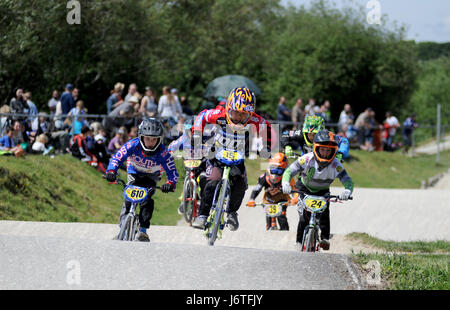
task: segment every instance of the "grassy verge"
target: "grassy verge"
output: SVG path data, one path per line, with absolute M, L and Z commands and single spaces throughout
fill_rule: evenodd
M 450 151 L 441 152 L 441 164 L 437 165 L 435 162 L 436 155 L 424 155 L 410 158 L 398 152 L 391 153 L 385 152 L 368 152 L 357 150 L 351 150 L 352 159 L 343 164 L 357 187 L 376 188 L 400 188 L 417 189 L 421 187 L 421 181 L 429 178 L 446 171 L 450 168 Z M 332 186 L 343 186 L 337 179 Z
M 45 221 L 69 222 L 117 223 L 123 201 L 123 187 L 115 185 L 109 185 L 94 168 L 73 158 L 69 154 L 52 158 L 41 156 L 27 156 L 23 158 L 5 157 L 0 157 L 0 216 L 0 220 Z M 177 193 L 164 194 L 158 191 L 154 196 L 155 208 L 152 224 L 161 225 L 175 225 L 180 218 L 176 211 L 179 202 L 178 197 L 182 190 L 178 186 Z M 124 178 L 127 173 L 121 172 Z
M 388 289 L 399 290 L 450 290 L 450 276 L 449 272 L 450 256 L 443 254 L 440 255 L 436 254 L 431 255 L 419 254 L 416 255 L 408 254 L 399 255 L 395 254 L 391 255 L 383 254 L 365 254 L 361 253 L 353 256 L 353 260 L 363 268 L 371 261 L 378 261 L 381 267 L 381 280 L 386 284 Z
M 421 241 L 403 242 L 397 242 L 381 240 L 368 235 L 364 233 L 353 233 L 346 236 L 348 239 L 360 241 L 367 245 L 384 250 L 390 252 L 408 252 L 431 253 L 450 253 L 450 242 L 444 241 L 425 242 Z
M 353 254 L 353 259 L 365 272 L 369 273 L 374 272 L 366 266 L 369 262 L 374 261 L 379 262 L 381 269 L 381 279 L 388 289 L 409 290 L 446 290 L 450 289 L 450 276 L 449 272 L 450 258 L 450 242 L 443 241 L 429 242 L 398 242 L 386 241 L 375 238 L 366 234 L 354 233 L 346 237 L 352 240 L 358 240 L 366 244 L 388 252 L 410 252 L 406 254 L 364 254 L 366 253 Z

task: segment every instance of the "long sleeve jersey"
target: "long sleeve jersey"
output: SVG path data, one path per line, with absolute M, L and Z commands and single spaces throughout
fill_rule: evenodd
M 234 134 L 227 132 L 226 110 L 222 108 L 215 108 L 217 109 L 206 110 L 202 111 L 195 119 L 193 129 L 194 141 L 204 133 L 205 128 L 208 124 L 212 125 L 216 125 L 207 136 L 213 136 L 214 144 L 216 146 L 231 150 L 244 150 L 247 156 L 249 149 L 248 132 L 254 135 L 260 133 L 266 145 L 266 149 L 269 153 L 274 143 L 275 136 L 273 137 L 270 123 L 260 116 L 256 114 L 253 114 L 248 123 L 246 132 L 236 133 Z
M 112 172 L 117 173 L 118 169 L 121 167 L 125 160 L 127 160 L 127 172 L 131 174 L 148 175 L 157 181 L 161 174 L 161 166 L 166 173 L 168 178 L 168 182 L 172 184 L 175 189 L 179 176 L 173 158 L 162 143 L 158 150 L 151 156 L 146 156 L 140 143 L 139 138 L 135 138 L 126 143 L 113 155 L 107 168 L 107 172 Z
M 283 174 L 283 182 L 289 182 L 291 178 L 299 174 L 301 181 L 312 193 L 328 189 L 335 179 L 338 178 L 345 188 L 353 191 L 354 184 L 351 178 L 347 173 L 342 164 L 335 158 L 333 160 L 329 165 L 321 169 L 316 161 L 313 152 L 302 156 L 289 166 Z

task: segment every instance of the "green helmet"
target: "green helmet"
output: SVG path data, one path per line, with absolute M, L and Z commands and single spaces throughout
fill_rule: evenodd
M 321 131 L 325 129 L 324 122 L 323 118 L 319 116 L 315 115 L 311 116 L 308 116 L 305 120 L 303 126 L 302 132 L 306 143 L 309 147 L 312 147 L 313 143 L 313 141 L 309 141 L 308 137 L 307 136 L 308 133 L 312 133 L 316 134 Z

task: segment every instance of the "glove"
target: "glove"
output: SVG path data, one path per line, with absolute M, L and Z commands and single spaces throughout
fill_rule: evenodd
M 116 180 L 116 174 L 112 172 L 108 172 L 106 175 L 106 180 L 111 183 L 115 182 Z
M 342 163 L 343 161 L 342 156 L 344 155 L 341 153 L 337 153 L 336 158 L 336 159 Z
M 170 183 L 166 183 L 161 186 L 161 191 L 164 193 L 172 192 L 173 190 L 173 185 Z
M 282 190 L 284 194 L 290 194 L 292 189 L 289 182 L 282 182 Z
M 346 189 L 339 195 L 339 199 L 342 200 L 348 200 L 351 194 L 351 191 L 347 189 Z
M 255 205 L 256 205 L 254 200 L 251 200 L 247 202 L 247 206 L 250 207 L 255 207 Z

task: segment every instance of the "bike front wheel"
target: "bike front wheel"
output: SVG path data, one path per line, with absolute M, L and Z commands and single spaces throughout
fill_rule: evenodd
M 118 236 L 118 240 L 122 240 L 125 241 L 129 240 L 130 231 L 132 227 L 133 223 L 133 216 L 129 214 L 130 215 L 127 215 L 120 229 L 119 235 Z
M 305 230 L 303 237 L 302 246 L 302 251 L 305 252 L 315 252 L 315 239 L 316 241 L 315 235 L 315 231 L 309 227 L 308 226 Z
M 193 190 L 192 182 L 188 179 L 187 179 L 184 185 L 183 190 L 183 197 L 184 217 L 186 222 L 192 224 L 193 213 L 194 197 L 195 194 Z
M 211 214 L 209 219 L 207 236 L 208 238 L 208 245 L 213 246 L 218 236 L 218 234 L 224 224 L 223 215 L 228 206 L 229 186 L 227 180 L 226 180 L 218 184 L 218 188 L 216 188 L 216 194 L 219 193 L 217 202 L 215 206 L 213 206 L 214 210 Z M 215 194 L 214 201 L 216 201 L 216 196 Z

